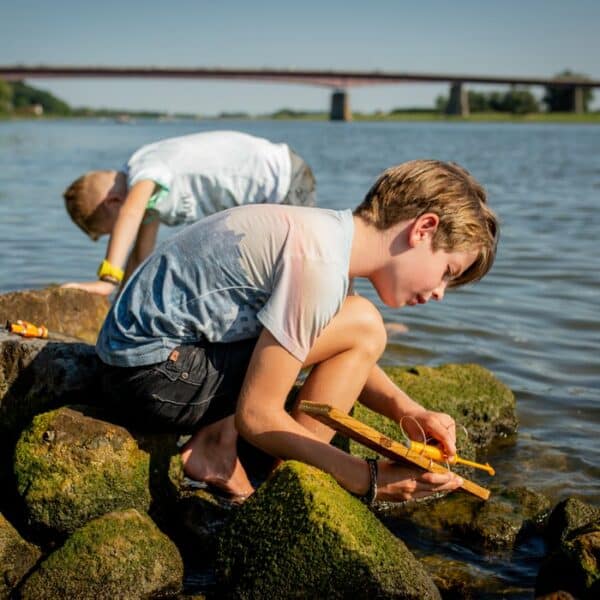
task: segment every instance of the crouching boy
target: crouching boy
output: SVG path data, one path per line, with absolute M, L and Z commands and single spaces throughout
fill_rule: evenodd
M 181 451 L 186 474 L 234 496 L 247 497 L 254 490 L 236 453 L 237 434 L 276 458 L 302 460 L 331 474 L 344 488 L 359 496 L 377 490 L 377 499 L 405 500 L 459 487 L 461 478 L 453 474 L 432 474 L 381 459 L 377 468 L 330 445 L 332 430 L 295 409 L 289 414 L 283 405 L 302 368 L 311 367 L 296 399 L 327 403 L 347 413 L 356 401 L 396 421 L 405 418 L 409 435 L 419 436 L 416 423 L 443 445 L 448 456 L 455 453 L 455 426 L 451 416 L 426 410 L 400 390 L 376 364 L 387 342 L 379 310 L 367 299 L 349 293 L 353 278 L 367 278 L 385 304 L 396 309 L 442 299 L 446 289 L 479 279 L 490 269 L 495 255 L 498 232 L 497 218 L 487 205 L 484 190 L 465 170 L 454 164 L 421 159 L 388 169 L 379 177 L 355 212 L 273 205 L 243 206 L 215 214 L 185 229 L 156 251 L 128 282 L 108 316 L 96 344 L 99 357 L 109 365 L 107 380 L 113 403 L 143 423 L 193 434 Z

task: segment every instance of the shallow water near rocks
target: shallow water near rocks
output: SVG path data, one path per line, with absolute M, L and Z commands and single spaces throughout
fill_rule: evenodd
M 487 458 L 497 471 L 494 484 L 509 486 L 526 485 L 549 496 L 554 503 L 571 494 L 597 505 L 600 501 L 600 444 L 597 433 L 600 420 L 600 263 L 598 247 L 600 219 L 600 127 L 592 125 L 449 123 L 350 123 L 255 121 L 140 121 L 125 125 L 108 121 L 0 122 L 0 292 L 45 286 L 52 282 L 92 279 L 106 248 L 105 242 L 91 243 L 68 219 L 60 196 L 64 188 L 86 169 L 119 168 L 138 146 L 158 139 L 210 129 L 237 129 L 279 141 L 286 141 L 311 164 L 317 179 L 319 205 L 330 208 L 352 208 L 360 201 L 379 172 L 392 164 L 423 157 L 456 161 L 471 171 L 487 189 L 490 203 L 502 220 L 502 236 L 495 268 L 482 282 L 448 294 L 443 302 L 393 311 L 381 305 L 366 282 L 358 282 L 357 290 L 379 304 L 391 330 L 383 364 L 395 365 L 475 362 L 491 370 L 516 393 L 520 433 L 511 443 L 499 444 Z M 437 553 L 466 562 L 489 575 L 489 586 L 481 597 L 531 598 L 542 545 L 533 538 L 507 557 L 485 556 L 452 539 L 436 543 L 405 532 L 407 544 L 419 554 Z M 195 570 L 187 579 L 189 589 L 211 589 L 212 575 Z M 174 231 L 162 227 L 161 240 Z

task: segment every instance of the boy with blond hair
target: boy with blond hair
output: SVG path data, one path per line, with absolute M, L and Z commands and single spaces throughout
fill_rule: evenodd
M 213 131 L 164 140 L 144 146 L 135 152 L 121 171 L 90 171 L 71 184 L 64 194 L 66 208 L 73 221 L 94 241 L 104 234 L 110 235 L 106 257 L 98 271 L 98 281 L 67 284 L 63 287 L 77 288 L 105 295 L 112 293 L 153 250 L 160 222 L 172 226 L 192 223 L 215 212 L 247 203 L 279 203 L 305 205 L 314 205 L 315 183 L 312 172 L 306 163 L 285 144 L 276 144 L 264 139 L 233 131 Z
M 269 205 L 241 207 L 215 214 L 181 231 L 158 250 L 126 284 L 102 328 L 97 345 L 98 355 L 107 364 L 106 387 L 114 405 L 142 423 L 192 434 L 180 451 L 186 475 L 242 499 L 254 491 L 235 449 L 238 435 L 276 458 L 302 460 L 331 474 L 345 489 L 366 499 L 404 500 L 456 489 L 462 482 L 456 474 L 435 474 L 383 460 L 364 461 L 329 444 L 334 431 L 298 410 L 300 400 L 325 402 L 348 413 L 356 400 L 399 423 L 402 418 L 408 434 L 417 438 L 421 429 L 440 442 L 449 458 L 455 454 L 455 423 L 449 415 L 426 410 L 396 386 L 376 364 L 387 343 L 381 315 L 369 300 L 351 293 L 353 278 L 366 277 L 385 304 L 396 309 L 442 299 L 446 290 L 482 278 L 494 261 L 498 236 L 497 218 L 487 205 L 485 192 L 470 174 L 455 164 L 420 159 L 384 171 L 354 212 Z M 299 391 L 291 415 L 283 406 L 302 368 L 311 368 Z

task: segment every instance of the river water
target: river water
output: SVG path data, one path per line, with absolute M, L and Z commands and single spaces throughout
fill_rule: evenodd
M 600 127 L 593 125 L 449 123 L 341 123 L 286 121 L 140 121 L 122 125 L 111 121 L 0 122 L 0 292 L 45 286 L 53 282 L 93 279 L 106 247 L 105 242 L 91 243 L 68 219 L 61 197 L 63 189 L 86 169 L 119 168 L 138 146 L 158 139 L 216 128 L 236 129 L 288 143 L 310 163 L 317 177 L 319 205 L 338 209 L 356 206 L 380 171 L 391 165 L 418 157 L 456 161 L 470 170 L 487 189 L 489 201 L 502 220 L 502 235 L 495 267 L 482 282 L 447 294 L 444 301 L 395 311 L 382 306 L 368 285 L 359 281 L 358 290 L 379 305 L 387 322 L 407 331 L 391 333 L 384 364 L 439 364 L 449 362 L 476 362 L 489 369 L 516 393 L 520 431 L 515 444 L 498 450 L 489 459 L 497 470 L 496 484 L 526 485 L 549 496 L 555 502 L 571 494 L 598 505 L 600 501 L 600 261 Z M 530 592 L 532 572 L 525 568 L 506 575 L 506 581 Z M 174 231 L 162 227 L 162 240 Z

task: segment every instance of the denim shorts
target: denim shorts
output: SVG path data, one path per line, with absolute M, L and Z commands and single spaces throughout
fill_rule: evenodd
M 305 161 L 291 149 L 289 149 L 290 160 L 291 164 L 290 183 L 288 192 L 282 203 L 300 206 L 315 206 L 316 202 L 316 184 L 314 175 L 311 169 Z
M 229 343 L 216 343 L 202 342 L 197 344 L 179 346 L 172 351 L 166 361 L 142 367 L 121 367 L 107 366 L 103 378 L 103 392 L 109 407 L 129 424 L 155 431 L 173 431 L 181 433 L 192 433 L 202 426 L 212 423 L 235 413 L 237 401 L 257 339 Z

